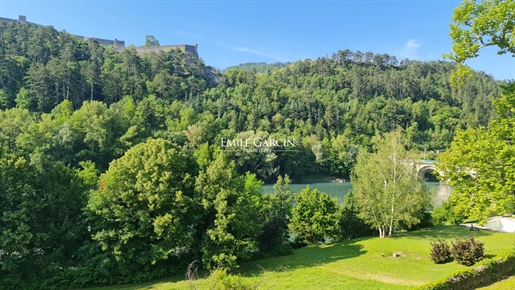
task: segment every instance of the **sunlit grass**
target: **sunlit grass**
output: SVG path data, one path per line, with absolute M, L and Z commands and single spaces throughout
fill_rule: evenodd
M 478 288 L 478 290 L 480 289 L 483 290 L 500 290 L 515 289 L 515 276 L 513 276 L 511 277 L 506 279 L 498 282 L 486 287 Z
M 466 268 L 453 262 L 441 265 L 434 264 L 429 258 L 430 242 L 438 238 L 449 240 L 458 237 L 466 237 L 472 235 L 476 239 L 485 243 L 485 253 L 488 259 L 492 259 L 501 253 L 513 248 L 515 238 L 514 234 L 498 233 L 486 231 L 472 232 L 463 227 L 455 226 L 439 226 L 408 233 L 401 233 L 392 238 L 381 239 L 374 237 L 364 238 L 336 244 L 302 248 L 294 251 L 294 255 L 258 260 L 243 265 L 233 274 L 241 276 L 237 280 L 246 285 L 255 285 L 259 289 L 407 289 L 440 279 L 458 270 Z M 149 289 L 213 289 L 216 282 L 213 277 L 201 278 L 195 281 L 185 281 L 181 276 L 174 279 L 164 280 L 158 282 L 133 285 L 98 288 L 93 289 L 122 289 L 126 290 Z M 401 255 L 393 258 L 394 252 Z

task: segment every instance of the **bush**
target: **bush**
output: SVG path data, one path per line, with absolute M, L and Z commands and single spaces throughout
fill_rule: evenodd
M 470 266 L 483 259 L 484 255 L 484 243 L 477 241 L 476 242 L 472 236 L 467 239 L 456 238 L 456 239 L 452 244 L 451 254 L 455 261 L 461 265 Z
M 297 249 L 302 248 L 308 246 L 308 245 L 302 238 L 298 236 L 294 236 L 292 242 L 289 244 L 291 245 L 293 249 Z
M 222 290 L 251 290 L 260 289 L 265 280 L 257 281 L 247 281 L 242 277 L 238 275 L 233 275 L 226 272 L 228 271 L 221 269 L 215 269 L 210 275 L 207 279 L 210 281 L 209 285 L 203 285 L 197 281 L 194 276 L 189 278 L 190 286 L 191 289 L 199 289 Z M 203 288 L 200 287 L 203 286 Z
M 462 214 L 464 213 L 454 211 L 454 205 L 455 204 L 450 201 L 443 201 L 440 207 L 433 208 L 432 213 L 431 211 L 432 221 L 435 224 L 446 222 L 448 222 L 452 224 L 458 224 L 462 222 L 465 218 L 466 217 Z
M 479 266 L 475 268 L 468 268 L 452 274 L 439 280 L 416 288 L 418 290 L 435 290 L 442 289 L 464 290 L 475 289 L 489 285 L 501 280 L 508 276 L 514 275 L 515 267 L 515 252 L 508 252 L 510 253 L 501 254 L 501 256 L 495 260 L 481 262 Z
M 315 245 L 320 242 L 324 242 L 329 238 L 338 238 L 340 231 L 339 227 L 340 215 L 340 210 L 337 199 L 331 197 L 328 193 L 321 192 L 316 189 L 311 189 L 308 184 L 296 197 L 296 204 L 292 211 L 289 227 L 292 233 L 295 233 L 299 240 L 310 245 Z
M 340 234 L 340 238 L 343 240 L 348 240 L 360 237 L 376 235 L 378 232 L 372 229 L 358 216 L 359 212 L 359 209 L 356 203 L 354 194 L 350 189 L 346 196 L 345 194 L 343 203 L 341 207 L 341 215 L 339 223 L 341 233 Z
M 441 264 L 450 261 L 451 257 L 451 253 L 449 245 L 444 241 L 440 239 L 436 241 L 431 243 L 432 248 L 431 249 L 430 257 L 433 262 L 437 264 Z
M 420 213 L 416 216 L 420 219 L 420 223 L 413 225 L 409 226 L 405 226 L 402 222 L 401 224 L 401 228 L 406 230 L 409 231 L 413 231 L 434 226 L 433 217 L 432 218 L 432 213 L 427 211 L 425 211 Z

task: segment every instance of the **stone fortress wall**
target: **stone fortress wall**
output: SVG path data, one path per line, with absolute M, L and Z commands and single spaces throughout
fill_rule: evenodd
M 181 44 L 177 45 L 172 45 L 150 46 L 143 46 L 135 47 L 138 54 L 149 52 L 168 51 L 172 49 L 179 49 L 183 51 L 188 53 L 197 59 L 199 59 L 197 48 L 198 48 L 197 44 L 194 45 Z M 71 34 L 79 39 L 86 40 L 91 39 L 104 46 L 115 46 L 115 51 L 119 53 L 125 49 L 125 41 L 116 39 L 112 40 L 92 37 L 87 37 Z M 44 26 L 42 25 L 26 21 L 26 16 L 20 15 L 18 19 L 14 19 L 4 18 L 0 17 L 0 21 L 12 22 L 17 23 L 22 23 L 34 26 Z
M 197 48 L 199 46 L 195 45 L 179 44 L 181 45 L 171 45 L 149 46 L 144 46 L 134 47 L 137 53 L 140 54 L 144 53 L 164 51 L 166 52 L 172 49 L 179 49 L 192 55 L 194 58 L 199 59 Z M 127 48 L 125 47 L 118 47 L 114 49 L 116 52 L 120 52 Z
M 113 40 L 104 39 L 92 37 L 85 37 L 77 35 L 75 35 L 71 34 L 74 36 L 85 41 L 89 39 L 91 39 L 95 41 L 101 45 L 106 46 L 114 46 L 117 48 L 125 48 L 125 41 L 115 39 Z
M 31 26 L 42 26 L 40 25 L 35 23 L 29 22 L 26 21 L 26 16 L 19 15 L 19 18 L 17 20 L 15 19 L 6 18 L 0 17 L 0 21 L 12 22 L 16 23 L 20 23 L 27 24 Z

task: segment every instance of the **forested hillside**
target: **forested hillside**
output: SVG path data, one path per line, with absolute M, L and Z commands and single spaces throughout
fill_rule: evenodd
M 268 73 L 273 70 L 291 65 L 293 63 L 289 62 L 278 62 L 270 64 L 268 63 L 262 62 L 259 62 L 255 63 L 245 63 L 234 66 L 228 67 L 225 71 L 235 68 L 238 69 L 243 70 L 250 73 Z
M 267 70 L 263 73 L 233 68 L 222 73 L 180 51 L 140 54 L 130 47 L 119 54 L 94 42 L 81 40 L 52 28 L 0 22 L 0 209 L 0 265 L 0 287 L 17 289 L 26 283 L 45 289 L 88 285 L 94 283 L 125 283 L 144 280 L 183 271 L 185 263 L 199 258 L 207 269 L 222 263 L 234 267 L 258 249 L 264 252 L 263 235 L 276 235 L 276 244 L 267 246 L 267 250 L 280 248 L 287 233 L 287 213 L 273 197 L 261 197 L 259 179 L 268 182 L 286 174 L 296 180 L 315 175 L 328 175 L 348 178 L 360 149 L 369 149 L 379 136 L 399 127 L 413 149 L 443 149 L 448 147 L 457 129 L 486 125 L 493 114 L 492 100 L 500 95 L 499 84 L 486 74 L 476 72 L 461 89 L 452 89 L 448 80 L 454 65 L 448 62 L 397 61 L 394 56 L 338 50 L 331 58 L 309 59 Z M 255 137 L 293 140 L 295 146 L 267 153 L 250 154 L 238 150 L 221 152 L 222 140 Z
M 12 23 L 0 23 L 1 40 L 0 57 L 0 106 L 4 111 L 0 121 L 13 128 L 2 128 L 4 147 L 30 155 L 34 163 L 62 161 L 75 168 L 81 161 L 92 160 L 103 172 L 111 160 L 121 156 L 125 150 L 147 138 L 160 137 L 194 148 L 201 144 L 220 145 L 220 139 L 255 136 L 293 139 L 297 141 L 295 151 L 252 156 L 233 154 L 240 174 L 249 170 L 265 180 L 273 180 L 280 174 L 299 178 L 312 174 L 328 174 L 347 177 L 360 147 L 369 147 L 372 136 L 401 126 L 414 148 L 441 149 L 448 147 L 456 129 L 486 125 L 493 114 L 491 100 L 499 95 L 498 84 L 485 74 L 477 72 L 461 89 L 451 89 L 448 80 L 453 64 L 446 62 L 424 62 L 404 60 L 399 63 L 395 57 L 384 54 L 339 51 L 329 58 L 299 61 L 263 74 L 231 69 L 217 77 L 215 70 L 181 52 L 138 55 L 130 48 L 118 54 L 93 42 L 85 42 L 49 27 L 35 27 Z

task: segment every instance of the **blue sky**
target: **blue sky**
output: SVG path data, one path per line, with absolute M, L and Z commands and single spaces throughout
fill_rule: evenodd
M 103 38 L 124 40 L 126 44 L 143 45 L 146 35 L 153 35 L 163 44 L 198 44 L 199 55 L 207 64 L 221 69 L 246 62 L 273 62 L 293 61 L 329 56 L 334 52 L 347 49 L 364 52 L 385 53 L 396 56 L 400 60 L 406 58 L 421 60 L 439 60 L 443 54 L 451 51 L 451 44 L 448 32 L 453 10 L 462 1 L 380 1 L 348 1 L 344 0 L 324 1 L 155 1 L 89 1 L 85 0 L 49 1 L 0 0 L 0 17 L 15 18 L 24 14 L 28 21 L 53 26 L 58 30 L 65 30 L 74 34 Z M 466 63 L 475 69 L 484 71 L 498 79 L 515 79 L 515 58 L 508 55 L 498 56 L 495 49 L 491 48 L 481 52 L 480 57 Z

